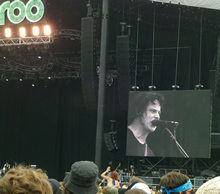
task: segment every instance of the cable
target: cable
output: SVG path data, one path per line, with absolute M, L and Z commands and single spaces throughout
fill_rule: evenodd
M 178 30 L 177 45 L 177 51 L 176 58 L 176 62 L 175 77 L 175 85 L 177 88 L 177 79 L 178 69 L 178 65 L 179 51 L 179 44 L 180 34 L 180 30 L 181 16 L 181 10 L 179 7 L 179 15 Z
M 139 10 L 138 8 L 138 12 L 137 27 L 137 32 L 136 47 L 136 57 L 135 72 L 135 86 L 137 86 L 137 70 L 138 56 L 138 48 L 139 44 L 138 46 L 139 36 L 139 25 L 140 19 Z
M 155 49 L 154 51 L 155 43 L 155 4 L 154 7 L 154 11 L 153 26 L 153 37 L 152 52 L 152 72 L 151 85 L 153 88 L 153 82 L 154 78 L 153 80 L 154 76 L 154 53 Z

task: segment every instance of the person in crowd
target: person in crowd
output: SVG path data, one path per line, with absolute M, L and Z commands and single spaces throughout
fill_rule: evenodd
M 107 186 L 111 187 L 120 188 L 120 182 L 119 180 L 117 171 L 112 171 L 109 178 L 109 176 L 107 176 L 105 175 L 111 171 L 111 169 L 109 165 L 106 170 L 107 171 L 104 171 L 101 175 L 102 178 L 107 180 Z
M 98 167 L 96 164 L 90 161 L 78 161 L 74 163 L 73 163 L 69 174 L 66 178 L 65 176 L 65 181 L 63 189 L 63 194 L 96 194 L 98 191 L 98 184 L 99 184 L 101 180 L 98 177 L 98 171 L 99 173 Z
M 19 165 L 14 168 L 11 168 L 0 180 L 0 194 L 25 194 L 23 193 L 34 194 L 38 193 L 45 194 L 53 194 L 52 188 L 48 180 L 48 176 L 40 170 L 35 170 L 28 167 L 26 167 L 22 165 Z
M 131 189 L 127 191 L 126 190 L 125 194 L 148 194 L 146 192 L 140 189 Z
M 64 189 L 65 181 L 66 183 L 69 178 L 70 174 L 70 172 L 66 172 L 65 175 L 65 176 L 62 182 L 60 182 L 60 186 L 61 185 L 57 191 L 56 190 L 56 194 L 62 194 Z
M 121 194 L 127 193 L 127 192 L 134 189 L 138 189 L 138 190 L 142 191 L 142 193 L 144 192 L 146 194 L 151 194 L 151 193 L 150 189 L 146 183 L 142 182 L 132 182 L 128 187 L 127 189 L 121 189 L 123 188 L 118 189 L 118 193 Z M 128 193 L 136 193 L 133 191 L 131 192 Z
M 103 194 L 107 194 L 108 192 L 112 187 L 106 186 L 104 186 L 102 190 L 102 192 Z
M 135 174 L 134 165 L 132 165 L 134 164 L 130 165 L 130 176 L 134 176 Z
M 145 181 L 135 176 L 134 176 L 130 178 L 128 184 L 126 185 L 122 185 L 123 190 L 124 189 L 127 189 L 132 183 L 137 182 L 141 182 L 147 184 Z
M 99 184 L 98 189 L 98 190 L 97 194 L 104 194 L 103 191 L 102 185 L 101 187 Z
M 118 189 L 114 187 L 112 187 L 108 190 L 107 194 L 118 194 Z M 103 192 L 103 194 L 104 194 L 104 193 Z
M 145 181 L 135 176 L 134 176 L 132 177 L 131 177 L 129 181 L 128 186 L 135 182 L 141 182 L 147 184 Z
M 198 189 L 199 188 L 195 188 L 194 186 L 193 191 L 193 193 L 196 193 Z
M 10 164 L 8 162 L 7 160 L 3 167 L 3 169 L 2 169 L 4 174 L 8 172 L 10 168 Z
M 53 194 L 56 194 L 59 189 L 61 185 L 56 179 L 50 178 L 48 180 L 51 185 L 53 190 Z
M 148 145 L 146 140 L 149 134 L 155 131 L 157 127 L 152 124 L 153 119 L 154 120 L 158 120 L 160 119 L 161 109 L 164 103 L 164 98 L 160 93 L 152 92 L 145 92 L 147 93 L 142 93 L 136 97 L 135 106 L 135 113 L 136 115 L 134 119 L 129 125 L 127 131 L 127 152 L 126 150 L 127 155 L 132 156 L 152 156 L 156 155 L 154 153 Z
M 121 179 L 120 178 L 121 184 L 125 184 L 126 182 L 126 185 L 129 181 L 130 177 L 130 171 L 129 173 L 128 168 L 124 168 L 123 171 Z
M 220 192 L 220 176 L 218 176 L 216 177 L 211 179 L 206 182 L 197 189 L 196 194 L 219 194 Z
M 7 160 L 3 167 L 4 169 L 5 167 L 8 171 L 10 169 L 10 165 Z
M 151 189 L 151 194 L 156 194 L 157 188 L 156 190 L 156 186 L 152 186 Z
M 192 190 L 192 184 L 189 178 L 185 175 L 181 173 L 172 171 L 163 176 L 160 181 L 160 186 L 162 190 L 162 193 L 165 194 L 177 193 L 180 194 L 191 194 Z

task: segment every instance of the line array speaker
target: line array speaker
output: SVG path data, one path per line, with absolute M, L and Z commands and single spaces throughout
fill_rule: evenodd
M 118 78 L 118 83 L 120 106 L 121 110 L 127 110 L 128 108 L 128 96 L 130 89 L 130 73 L 129 64 L 130 66 L 129 59 L 130 50 L 129 45 L 129 36 L 127 35 L 123 35 L 121 36 L 117 36 L 117 44 L 116 48 L 117 52 L 116 59 L 117 57 L 117 65 L 118 75 L 117 80 Z
M 107 132 L 109 133 L 104 133 L 104 137 L 105 143 L 107 147 L 107 149 L 111 152 L 115 152 L 119 150 L 117 139 L 117 132 Z
M 98 77 L 96 71 L 96 67 L 94 63 L 94 22 L 95 24 L 94 18 L 90 17 L 85 17 L 87 18 L 82 18 L 81 33 L 81 57 L 82 71 L 81 75 L 82 81 L 82 87 L 85 103 L 88 109 L 97 109 L 97 90 L 98 86 L 97 85 L 98 81 Z

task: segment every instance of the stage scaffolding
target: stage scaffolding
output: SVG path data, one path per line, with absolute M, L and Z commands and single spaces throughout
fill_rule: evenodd
M 208 178 L 212 178 L 218 176 L 220 173 L 220 161 L 219 157 L 214 160 L 211 159 L 213 158 L 173 158 L 159 157 L 155 158 L 145 157 L 128 157 L 128 168 L 130 164 L 134 164 L 136 173 L 140 176 L 155 177 L 161 177 L 167 173 L 171 171 L 176 171 L 185 174 L 191 178 L 199 177 Z

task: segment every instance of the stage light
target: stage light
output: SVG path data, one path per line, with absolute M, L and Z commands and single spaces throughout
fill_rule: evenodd
M 33 35 L 35 36 L 39 36 L 39 27 L 38 26 L 34 26 L 33 29 Z
M 156 86 L 152 85 L 147 87 L 150 89 L 148 90 L 152 90 L 156 89 Z
M 49 25 L 45 25 L 47 26 L 44 26 L 44 35 L 50 35 L 51 34 L 51 30 Z
M 26 35 L 26 31 L 24 27 L 22 27 L 19 29 L 20 35 L 20 37 L 25 37 Z
M 5 37 L 9 38 L 10 36 L 11 38 L 11 29 L 10 28 L 6 28 L 5 31 Z
M 172 85 L 173 90 L 174 90 L 181 88 L 177 85 Z
M 132 86 L 133 91 L 134 90 L 138 90 L 139 88 L 139 86 Z

